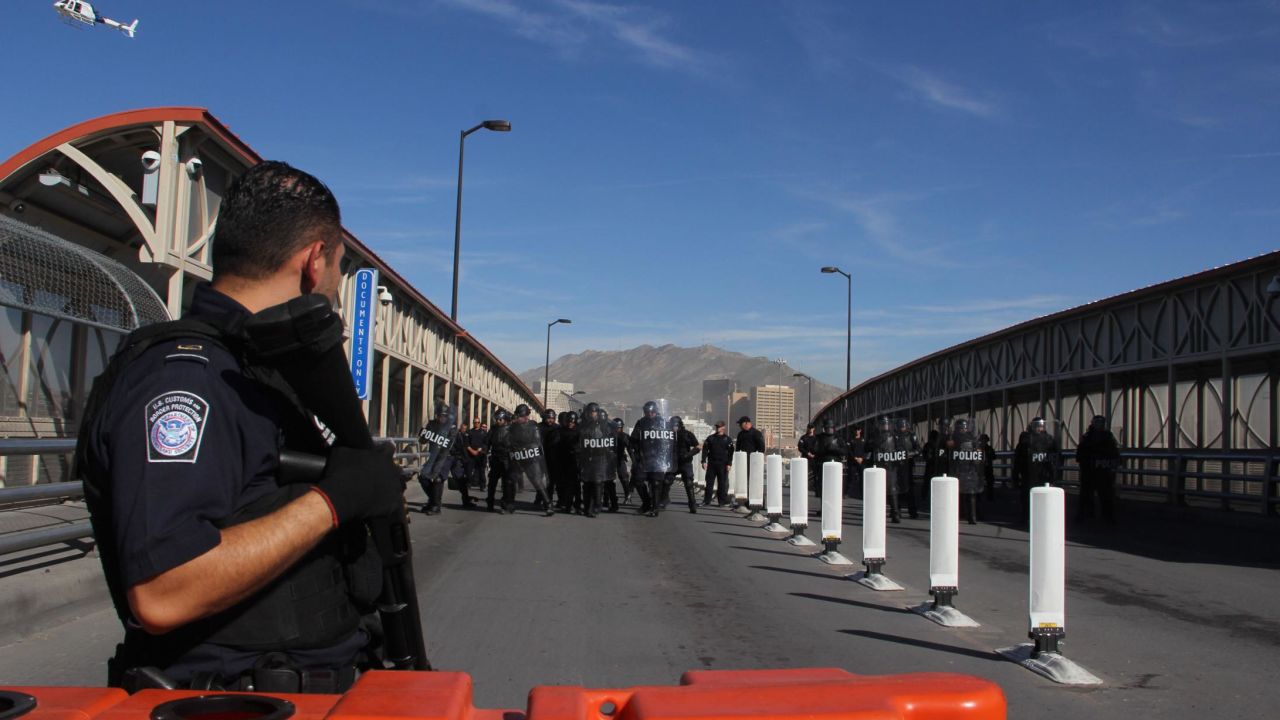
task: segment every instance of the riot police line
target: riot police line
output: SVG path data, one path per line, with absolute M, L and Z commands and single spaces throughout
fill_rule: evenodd
M 485 509 L 500 514 L 515 513 L 517 492 L 533 490 L 535 508 L 546 515 L 572 512 L 592 519 L 603 512 L 615 513 L 638 497 L 640 513 L 655 518 L 670 502 L 670 489 L 678 477 L 683 482 L 689 512 L 697 513 L 696 484 L 702 481 L 693 461 L 701 455 L 702 443 L 684 427 L 681 416 L 666 416 L 666 402 L 661 400 L 645 403 L 643 415 L 628 434 L 621 418 L 612 418 L 596 403 L 587 403 L 581 413 L 543 410 L 541 421 L 535 422 L 531 407 L 522 403 L 512 412 L 496 411 L 492 429 L 482 425 L 465 431 L 457 425 L 455 409 L 440 403 L 433 419 L 422 428 L 418 440 L 425 459 L 417 471 L 426 499 L 421 512 L 439 514 L 446 485 L 460 492 L 464 509 L 480 505 L 470 494 L 470 489 L 485 490 Z

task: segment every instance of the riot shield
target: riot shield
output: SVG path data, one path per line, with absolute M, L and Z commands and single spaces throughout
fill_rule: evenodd
M 964 494 L 977 494 L 983 490 L 985 480 L 983 467 L 985 454 L 977 438 L 973 433 L 966 430 L 953 432 L 952 437 L 954 444 L 949 453 L 949 473 L 959 480 L 960 492 Z
M 1036 432 L 1032 431 L 1028 440 L 1028 471 L 1030 485 L 1033 486 L 1052 483 L 1054 479 L 1054 467 L 1057 460 L 1057 451 L 1053 437 L 1046 432 Z
M 609 423 L 595 419 L 585 419 L 578 429 L 577 460 L 579 475 L 582 482 L 593 483 L 611 482 L 617 471 L 616 462 L 616 433 Z
M 456 412 L 452 406 L 448 406 L 443 413 L 438 411 L 437 417 L 428 422 L 419 435 L 419 442 L 421 451 L 428 453 L 419 470 L 419 477 L 434 481 L 445 480 L 449 475 L 452 463 L 451 444 L 456 440 Z
M 675 471 L 676 431 L 669 428 L 665 412 L 667 404 L 665 400 L 651 401 L 657 408 L 657 416 L 652 416 L 647 412 L 636 424 L 632 434 L 633 445 L 638 455 L 637 471 L 650 473 L 655 472 L 667 473 Z
M 507 463 L 507 471 L 510 477 L 517 482 L 527 482 L 538 492 L 539 496 L 545 498 L 548 479 L 548 473 L 541 435 L 537 426 L 528 422 L 509 425 L 504 444 Z

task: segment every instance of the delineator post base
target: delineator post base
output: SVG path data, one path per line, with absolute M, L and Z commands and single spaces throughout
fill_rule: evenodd
M 904 588 L 888 577 L 878 572 L 869 575 L 866 571 L 861 571 L 849 577 L 850 579 L 864 586 L 876 591 L 903 591 Z
M 996 652 L 1007 659 L 1020 665 L 1059 684 L 1072 685 L 1097 685 L 1104 684 L 1102 680 L 1075 662 L 1056 652 L 1041 652 L 1032 658 L 1035 647 L 1034 643 L 1023 643 L 1018 645 L 997 649 Z
M 914 612 L 923 616 L 945 627 L 980 627 L 979 623 L 970 618 L 952 605 L 936 605 L 932 602 L 925 602 L 919 605 L 909 608 Z

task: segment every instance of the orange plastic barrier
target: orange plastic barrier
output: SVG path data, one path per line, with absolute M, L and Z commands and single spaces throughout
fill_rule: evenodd
M 804 720 L 823 717 L 847 720 L 1002 720 L 1007 716 L 1004 695 L 995 684 L 975 677 L 941 673 L 928 673 L 885 676 L 857 676 L 836 668 L 815 669 L 734 671 L 691 671 L 682 676 L 680 686 L 645 686 L 613 690 L 563 686 L 538 686 L 530 692 L 527 711 L 474 709 L 471 677 L 463 672 L 366 672 L 346 695 L 258 695 L 147 690 L 130 697 L 118 690 L 63 688 L 2 688 L 34 695 L 39 703 L 23 720 L 283 720 L 558 720 L 743 720 L 760 718 Z M 192 705 L 190 698 L 215 696 Z
M 36 704 L 34 708 L 20 716 L 23 720 L 89 720 L 129 697 L 123 690 L 110 688 L 31 687 L 5 687 L 0 690 L 24 694 L 35 698 Z M 7 702 L 4 710 L 10 710 Z

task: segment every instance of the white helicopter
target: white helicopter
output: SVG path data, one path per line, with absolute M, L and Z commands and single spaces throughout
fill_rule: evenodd
M 127 25 L 98 14 L 90 3 L 84 0 L 58 0 L 52 4 L 55 10 L 62 16 L 65 22 L 74 25 L 87 25 L 102 24 L 119 30 L 130 38 L 134 38 L 138 23 L 137 19 Z

